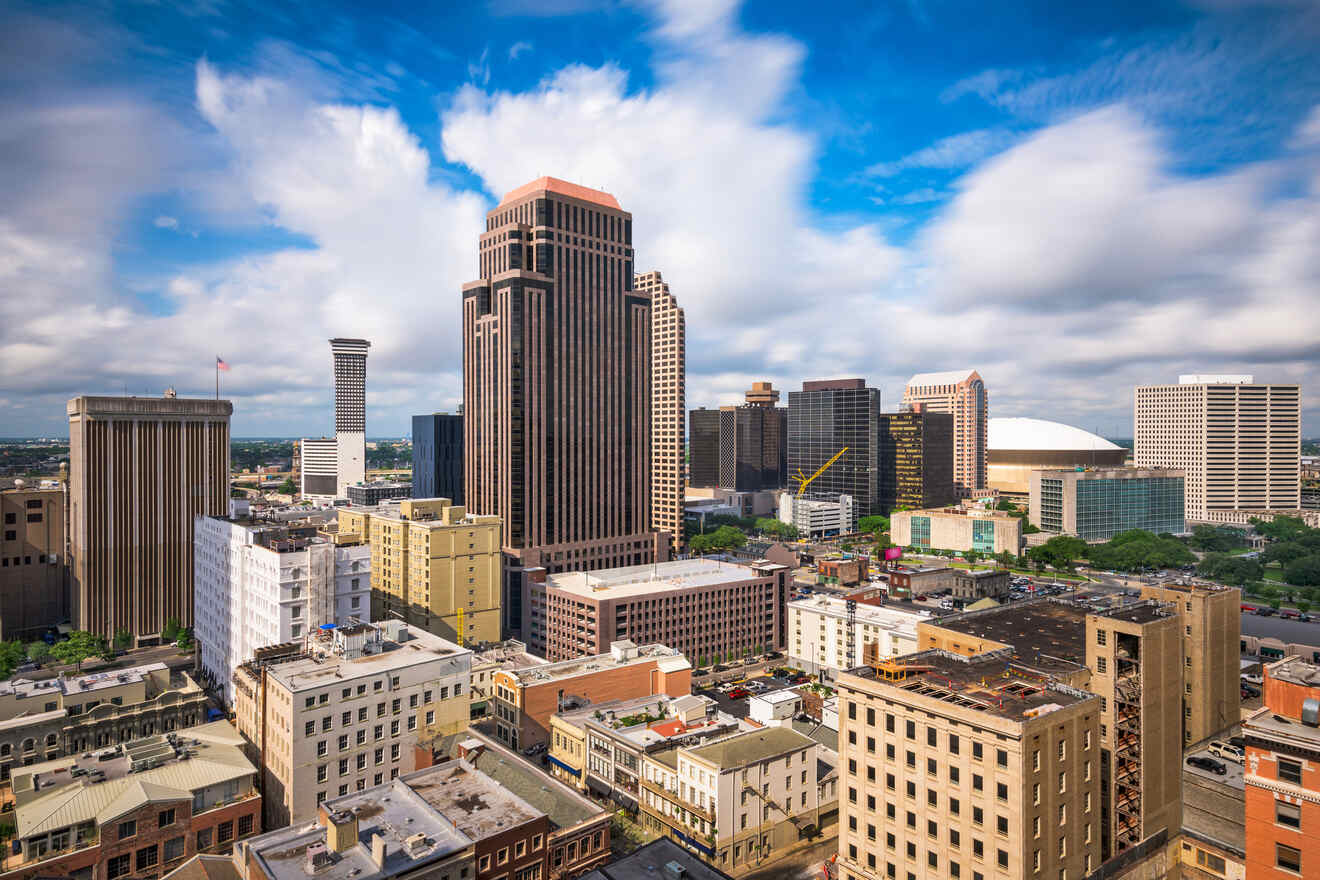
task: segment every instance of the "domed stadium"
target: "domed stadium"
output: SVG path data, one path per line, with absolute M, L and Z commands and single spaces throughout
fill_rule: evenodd
M 1124 464 L 1129 451 L 1093 433 L 1061 423 L 1033 418 L 992 418 L 988 421 L 987 444 L 987 481 L 990 489 L 997 489 L 1002 495 L 1025 500 L 1029 492 L 1031 471 L 1036 469 L 1085 466 L 1120 466 Z

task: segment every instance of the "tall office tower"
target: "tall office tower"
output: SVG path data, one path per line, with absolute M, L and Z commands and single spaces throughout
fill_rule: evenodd
M 720 429 L 721 409 L 707 409 L 703 407 L 689 412 L 689 485 L 696 487 L 719 487 L 720 471 Z
M 954 418 L 953 428 L 954 482 L 960 495 L 969 496 L 985 488 L 987 481 L 987 453 L 988 395 L 982 378 L 973 369 L 913 375 L 905 388 L 902 402 L 905 407 L 921 404 L 925 411 L 951 413 Z
M 179 399 L 170 390 L 164 398 L 110 397 L 78 397 L 69 401 L 70 442 L 69 513 L 72 573 L 72 615 L 75 628 L 110 638 L 125 629 L 139 644 L 155 644 L 168 619 L 177 618 L 184 627 L 193 625 L 193 519 L 198 515 L 224 515 L 228 506 L 230 465 L 229 400 Z
M 337 495 L 345 496 L 348 485 L 365 481 L 365 405 L 366 363 L 370 342 L 362 339 L 335 338 L 330 340 L 334 364 L 335 388 L 335 433 L 337 457 Z
M 746 404 L 739 406 L 724 406 L 717 410 L 697 409 L 689 414 L 692 435 L 690 442 L 691 486 L 716 487 L 733 492 L 752 492 L 785 487 L 787 478 L 787 435 L 788 409 L 775 406 L 780 394 L 767 382 L 756 382 L 746 393 Z
M 802 390 L 789 392 L 787 458 L 790 489 L 795 488 L 797 474 L 810 477 L 844 447 L 849 450 L 810 483 L 805 498 L 834 501 L 841 495 L 852 496 L 856 516 L 880 513 L 879 478 L 879 436 L 880 390 L 866 387 L 863 378 L 803 382 Z
M 943 505 L 957 499 L 953 475 L 953 418 L 951 414 L 926 411 L 918 405 L 918 409 L 880 415 L 880 506 L 886 513 L 899 506 L 915 509 L 924 509 Z
M 1185 515 L 1189 521 L 1243 523 L 1254 513 L 1269 510 L 1296 511 L 1300 506 L 1300 389 L 1298 385 L 1255 384 L 1251 375 L 1182 375 L 1176 385 L 1137 386 L 1135 393 L 1134 464 L 1138 467 L 1176 468 L 1184 471 L 1186 496 Z
M 751 388 L 745 392 L 745 401 L 748 406 L 776 407 L 781 393 L 769 382 L 753 382 Z
M 463 475 L 463 418 L 461 414 L 435 413 L 412 416 L 412 497 L 420 499 L 429 498 L 448 498 L 454 505 L 462 505 L 464 496 Z
M 671 535 L 671 550 L 676 553 L 682 546 L 684 513 L 685 397 L 685 315 L 658 270 L 634 276 L 634 287 L 639 294 L 649 295 L 651 303 L 651 469 L 652 512 L 650 528 Z
M 67 483 L 43 480 L 40 486 L 27 486 L 23 480 L 16 480 L 13 488 L 0 490 L 0 508 L 3 524 L 0 528 L 0 639 L 33 641 L 70 617 L 69 571 L 67 558 L 66 517 Z

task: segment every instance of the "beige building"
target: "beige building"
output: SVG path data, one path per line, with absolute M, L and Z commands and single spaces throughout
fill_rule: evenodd
M 342 539 L 351 534 L 361 535 L 371 546 L 372 620 L 383 620 L 396 615 L 411 625 L 463 644 L 499 641 L 501 633 L 501 577 L 500 517 L 468 515 L 465 507 L 452 505 L 448 498 L 412 499 L 372 508 L 344 509 L 339 510 L 339 533 Z
M 915 547 L 921 550 L 951 550 L 961 552 L 973 550 L 983 555 L 992 555 L 1004 551 L 1017 555 L 1020 550 L 1022 538 L 1022 520 L 1004 511 L 961 507 L 893 512 L 890 517 L 892 542 L 901 547 Z
M 71 618 L 66 517 L 67 484 L 43 480 L 41 486 L 31 486 L 18 479 L 13 488 L 0 491 L 0 639 L 30 641 L 40 638 L 46 631 Z
M 238 729 L 261 757 L 267 826 L 276 827 L 311 819 L 322 801 L 383 784 L 416 768 L 416 742 L 465 728 L 468 722 L 471 652 L 425 631 L 415 631 L 398 621 L 321 630 L 303 642 L 260 649 L 255 659 L 234 671 L 235 712 Z
M 683 545 L 685 441 L 685 315 L 658 271 L 635 275 L 634 288 L 639 294 L 649 295 L 651 303 L 651 479 L 652 489 L 651 528 L 671 535 L 672 554 L 679 553 Z
M 988 396 L 983 380 L 975 370 L 956 370 L 943 372 L 918 374 L 910 378 L 904 390 L 902 401 L 904 408 L 940 413 L 950 413 L 954 416 L 953 473 L 955 488 L 965 497 L 973 495 L 987 486 Z
M 851 618 L 848 612 L 848 600 L 818 593 L 811 598 L 788 603 L 787 652 L 791 663 L 813 674 L 819 673 L 827 676 L 862 665 L 864 648 L 872 645 L 880 658 L 888 658 L 917 651 L 917 624 L 929 615 L 923 612 L 856 601 Z M 848 634 L 850 620 L 853 633 L 850 641 Z
M 1216 586 L 1194 587 L 1150 585 L 1142 587 L 1142 598 L 1166 603 L 1175 609 L 1182 625 L 1184 662 L 1183 727 L 1184 748 L 1223 734 L 1240 720 L 1241 592 L 1238 588 Z
M 1186 519 L 1196 522 L 1246 522 L 1248 512 L 1267 510 L 1295 510 L 1300 508 L 1300 389 L 1298 385 L 1255 384 L 1251 375 L 1183 375 L 1177 384 L 1136 387 L 1134 409 L 1134 464 L 1138 467 L 1178 468 L 1185 473 Z
M 114 397 L 78 397 L 68 402 L 70 438 L 69 511 L 73 626 L 110 639 L 120 630 L 128 631 L 138 645 L 158 643 L 166 622 L 175 617 L 184 626 L 193 626 L 194 517 L 226 514 L 229 496 L 229 420 L 233 407 L 228 400 L 178 399 L 171 390 L 162 398 Z
M 944 650 L 929 650 L 844 673 L 839 678 L 840 838 L 841 876 L 854 880 L 890 878 L 1083 878 L 1101 865 L 1102 816 L 1101 699 L 1064 682 L 1046 667 L 1017 660 L 1010 648 L 966 656 Z

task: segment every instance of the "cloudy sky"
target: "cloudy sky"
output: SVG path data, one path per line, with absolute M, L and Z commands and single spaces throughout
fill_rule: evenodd
M 892 407 L 911 372 L 976 367 L 987 381 L 993 415 L 1035 415 L 1127 437 L 1133 385 L 1174 380 L 1180 372 L 1253 372 L 1258 379 L 1304 383 L 1308 433 L 1320 433 L 1320 22 L 1313 0 L 992 4 L 933 0 L 737 4 L 720 0 L 492 0 L 488 3 L 260 4 L 193 2 L 0 3 L 0 436 L 67 433 L 65 399 L 83 393 L 211 394 L 217 353 L 233 366 L 223 378 L 236 436 L 319 434 L 331 430 L 329 336 L 370 338 L 368 434 L 405 434 L 410 413 L 453 409 L 460 399 L 459 287 L 475 277 L 482 216 L 505 191 L 545 173 L 611 191 L 633 215 L 638 270 L 659 268 L 688 312 L 688 405 L 734 403 L 749 382 L 865 375 Z

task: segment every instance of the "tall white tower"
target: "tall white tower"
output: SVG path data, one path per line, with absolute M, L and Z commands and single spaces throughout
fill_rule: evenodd
M 334 338 L 330 340 L 334 364 L 335 390 L 335 422 L 337 461 L 337 495 L 346 496 L 348 486 L 365 480 L 365 385 L 367 356 L 370 343 L 363 339 Z

